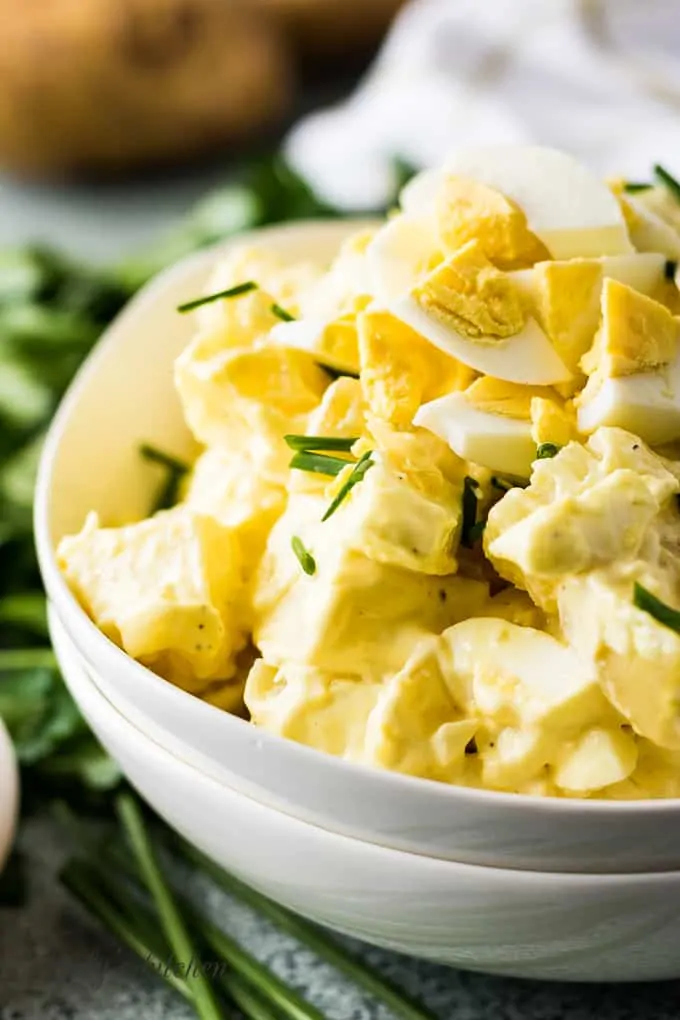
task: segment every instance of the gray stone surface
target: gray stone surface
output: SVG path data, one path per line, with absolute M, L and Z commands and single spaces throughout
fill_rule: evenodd
M 19 910 L 0 909 L 0 1020 L 190 1020 L 193 1011 L 153 973 L 86 916 L 59 885 L 55 874 L 68 849 L 51 819 L 34 819 L 23 828 L 22 845 L 30 863 L 30 893 L 28 905 Z M 450 970 L 376 950 L 345 940 L 348 946 L 417 997 L 441 1020 L 676 1020 L 680 1012 L 680 982 L 615 987 L 553 984 L 507 980 Z M 390 1020 L 391 1014 L 356 992 L 346 981 L 260 918 L 195 875 L 185 874 L 182 879 L 188 893 L 204 906 L 221 925 L 312 1001 L 329 1020 Z

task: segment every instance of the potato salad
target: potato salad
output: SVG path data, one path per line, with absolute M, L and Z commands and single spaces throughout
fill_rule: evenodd
M 348 237 L 330 265 L 287 261 L 259 244 L 232 248 L 215 269 L 204 292 L 178 309 L 195 323 L 193 336 L 175 364 L 175 380 L 187 425 L 203 450 L 165 504 L 145 520 L 121 524 L 90 515 L 79 533 L 61 540 L 59 562 L 76 597 L 106 636 L 164 679 L 262 729 L 351 761 L 445 783 L 556 797 L 642 798 L 680 796 L 680 276 L 680 184 L 658 166 L 652 183 L 601 182 L 565 153 L 531 146 L 456 150 L 442 166 L 415 175 L 384 222 Z M 150 451 L 179 476 L 181 469 L 170 455 Z

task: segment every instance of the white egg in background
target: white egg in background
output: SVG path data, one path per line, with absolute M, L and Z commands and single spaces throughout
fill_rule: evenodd
M 13 746 L 8 733 L 4 725 L 0 719 L 0 871 L 4 867 L 11 848 L 16 827 L 18 807 L 19 787 L 18 770 Z

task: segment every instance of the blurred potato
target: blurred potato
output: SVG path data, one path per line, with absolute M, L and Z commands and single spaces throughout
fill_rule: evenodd
M 353 46 L 361 47 L 376 44 L 385 32 L 391 20 L 406 0 L 253 0 L 253 5 L 270 15 L 274 16 L 290 34 L 292 40 L 302 49 L 311 54 L 337 52 Z
M 2 39 L 0 43 L 0 165 L 16 172 L 36 176 L 115 173 L 146 165 L 183 159 L 213 150 L 275 122 L 288 108 L 293 92 L 292 61 L 281 28 L 246 0 L 0 0 Z

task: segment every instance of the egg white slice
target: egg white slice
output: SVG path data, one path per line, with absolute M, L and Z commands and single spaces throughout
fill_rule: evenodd
M 680 260 L 680 234 L 657 214 L 631 195 L 626 193 L 625 200 L 635 213 L 636 221 L 629 228 L 631 239 L 638 252 L 657 252 L 668 258 L 675 260 Z
M 435 194 L 448 174 L 470 178 L 498 191 L 514 202 L 524 213 L 529 228 L 545 245 L 554 259 L 624 254 L 633 251 L 623 213 L 615 197 L 605 185 L 570 155 L 551 148 L 536 146 L 492 146 L 457 150 L 448 155 L 442 169 L 425 171 L 414 178 L 404 189 L 401 196 L 402 208 L 410 214 L 429 217 L 434 214 Z
M 572 375 L 537 322 L 530 317 L 521 331 L 505 340 L 472 341 L 426 312 L 409 293 L 425 270 L 437 246 L 431 222 L 400 215 L 388 223 L 376 235 L 367 250 L 367 261 L 374 295 L 377 301 L 388 309 L 392 315 L 412 328 L 441 350 L 477 371 L 505 381 L 534 385 L 549 385 L 570 380 Z
M 532 438 L 530 422 L 482 410 L 474 406 L 462 392 L 455 392 L 436 399 L 421 406 L 414 417 L 414 424 L 430 431 L 446 442 L 458 456 L 488 469 L 523 478 L 530 477 L 532 463 L 536 456 L 536 445 Z
M 612 426 L 624 429 L 638 436 L 652 446 L 680 439 L 680 356 L 669 366 L 656 372 L 647 372 L 605 379 L 592 397 L 588 399 L 587 388 L 583 391 L 585 397 L 577 411 L 577 421 L 579 432 L 590 434 L 602 426 Z

